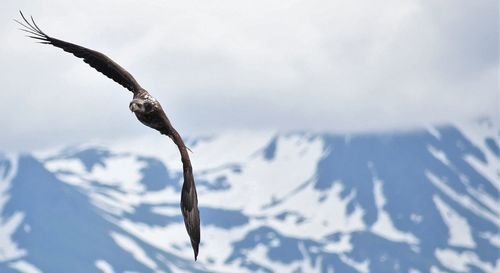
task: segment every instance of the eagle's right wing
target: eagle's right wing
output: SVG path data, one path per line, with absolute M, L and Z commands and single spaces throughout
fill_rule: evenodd
M 168 135 L 178 147 L 181 157 L 183 168 L 183 174 L 184 180 L 181 193 L 181 201 L 180 203 L 186 229 L 188 233 L 194 253 L 195 261 L 197 258 L 199 249 L 200 237 L 200 218 L 199 214 L 197 194 L 191 163 L 189 156 L 188 150 L 179 134 L 171 124 L 166 115 L 162 110 L 161 114 L 163 119 L 164 127 L 162 134 Z
M 184 180 L 181 193 L 181 201 L 180 203 L 186 229 L 188 233 L 194 253 L 195 260 L 197 259 L 200 240 L 200 219 L 198 205 L 197 194 L 191 164 L 187 150 L 187 148 L 184 144 L 181 137 L 174 128 L 172 135 L 172 139 L 179 149 L 183 165 L 183 172 Z
M 45 34 L 36 24 L 31 16 L 31 22 L 27 20 L 20 10 L 20 13 L 24 23 L 17 20 L 14 20 L 23 27 L 21 30 L 30 34 L 28 37 L 39 40 L 44 44 L 49 44 L 60 48 L 67 52 L 71 53 L 79 58 L 83 58 L 84 61 L 92 67 L 134 93 L 138 92 L 141 88 L 140 86 L 130 73 L 105 55 L 97 51 L 80 46 L 51 37 Z

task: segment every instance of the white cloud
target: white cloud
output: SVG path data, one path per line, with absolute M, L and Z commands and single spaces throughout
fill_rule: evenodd
M 17 18 L 17 8 L 34 15 L 40 27 L 51 35 L 104 52 L 128 69 L 140 83 L 161 101 L 174 123 L 184 133 L 197 133 L 232 128 L 312 129 L 326 131 L 352 131 L 409 127 L 430 122 L 444 122 L 470 118 L 498 111 L 498 41 L 497 6 L 494 1 L 433 1 L 429 3 L 413 0 L 339 1 L 254 1 L 250 2 L 222 0 L 206 2 L 192 1 L 79 1 L 68 2 L 57 0 L 48 5 L 41 1 L 18 1 L 8 0 L 0 12 L 3 23 L 0 32 L 7 42 L 0 44 L 0 79 L 4 85 L 0 96 L 0 113 L 3 117 L 1 143 L 23 148 L 61 142 L 76 142 L 92 138 L 108 138 L 124 135 L 150 133 L 148 129 L 138 123 L 127 109 L 131 94 L 62 50 L 36 44 L 24 38 L 10 19 Z

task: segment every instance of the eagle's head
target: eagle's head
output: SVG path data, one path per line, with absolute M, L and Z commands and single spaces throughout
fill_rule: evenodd
M 146 114 L 153 112 L 154 108 L 154 105 L 150 102 L 146 100 L 140 99 L 135 99 L 130 102 L 129 107 L 130 110 L 135 113 Z

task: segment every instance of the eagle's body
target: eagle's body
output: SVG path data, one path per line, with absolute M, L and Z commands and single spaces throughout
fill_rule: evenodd
M 168 127 L 164 125 L 166 120 L 169 124 L 168 118 L 164 114 L 164 112 L 159 102 L 145 90 L 143 89 L 135 94 L 134 95 L 133 99 L 130 103 L 129 108 L 136 116 L 139 121 L 145 125 L 159 131 L 163 134 L 170 136 L 171 134 L 168 133 Z
M 42 44 L 49 44 L 60 48 L 67 52 L 71 53 L 85 62 L 106 76 L 126 88 L 133 93 L 133 100 L 129 103 L 129 108 L 136 116 L 139 121 L 145 125 L 156 130 L 165 135 L 171 138 L 178 148 L 182 159 L 184 180 L 182 188 L 180 205 L 187 231 L 190 238 L 194 253 L 195 260 L 197 259 L 200 237 L 200 223 L 197 196 L 191 164 L 187 148 L 178 132 L 173 127 L 162 108 L 159 102 L 137 83 L 131 74 L 108 57 L 100 52 L 54 38 L 47 35 L 38 27 L 31 16 L 31 22 L 27 20 L 20 11 L 23 22 L 15 21 L 25 28 L 20 30 L 30 33 L 29 37 L 39 40 Z

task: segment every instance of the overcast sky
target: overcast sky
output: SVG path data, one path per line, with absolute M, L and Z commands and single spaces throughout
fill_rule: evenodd
M 210 134 L 219 130 L 245 129 L 302 130 L 345 132 L 403 129 L 428 123 L 464 120 L 486 115 L 498 117 L 499 99 L 498 79 L 499 55 L 498 2 L 493 0 L 373 0 L 283 1 L 270 0 L 242 1 L 226 0 L 202 1 L 76 0 L 35 1 L 3 0 L 0 6 L 0 79 L 2 86 L 0 93 L 0 150 L 26 150 L 58 144 L 156 133 L 139 123 L 127 108 L 132 94 L 71 55 L 53 47 L 37 44 L 23 36 L 12 19 L 19 18 L 18 9 L 34 17 L 40 27 L 49 35 L 103 52 L 130 71 L 143 87 L 160 100 L 168 115 L 182 135 Z

